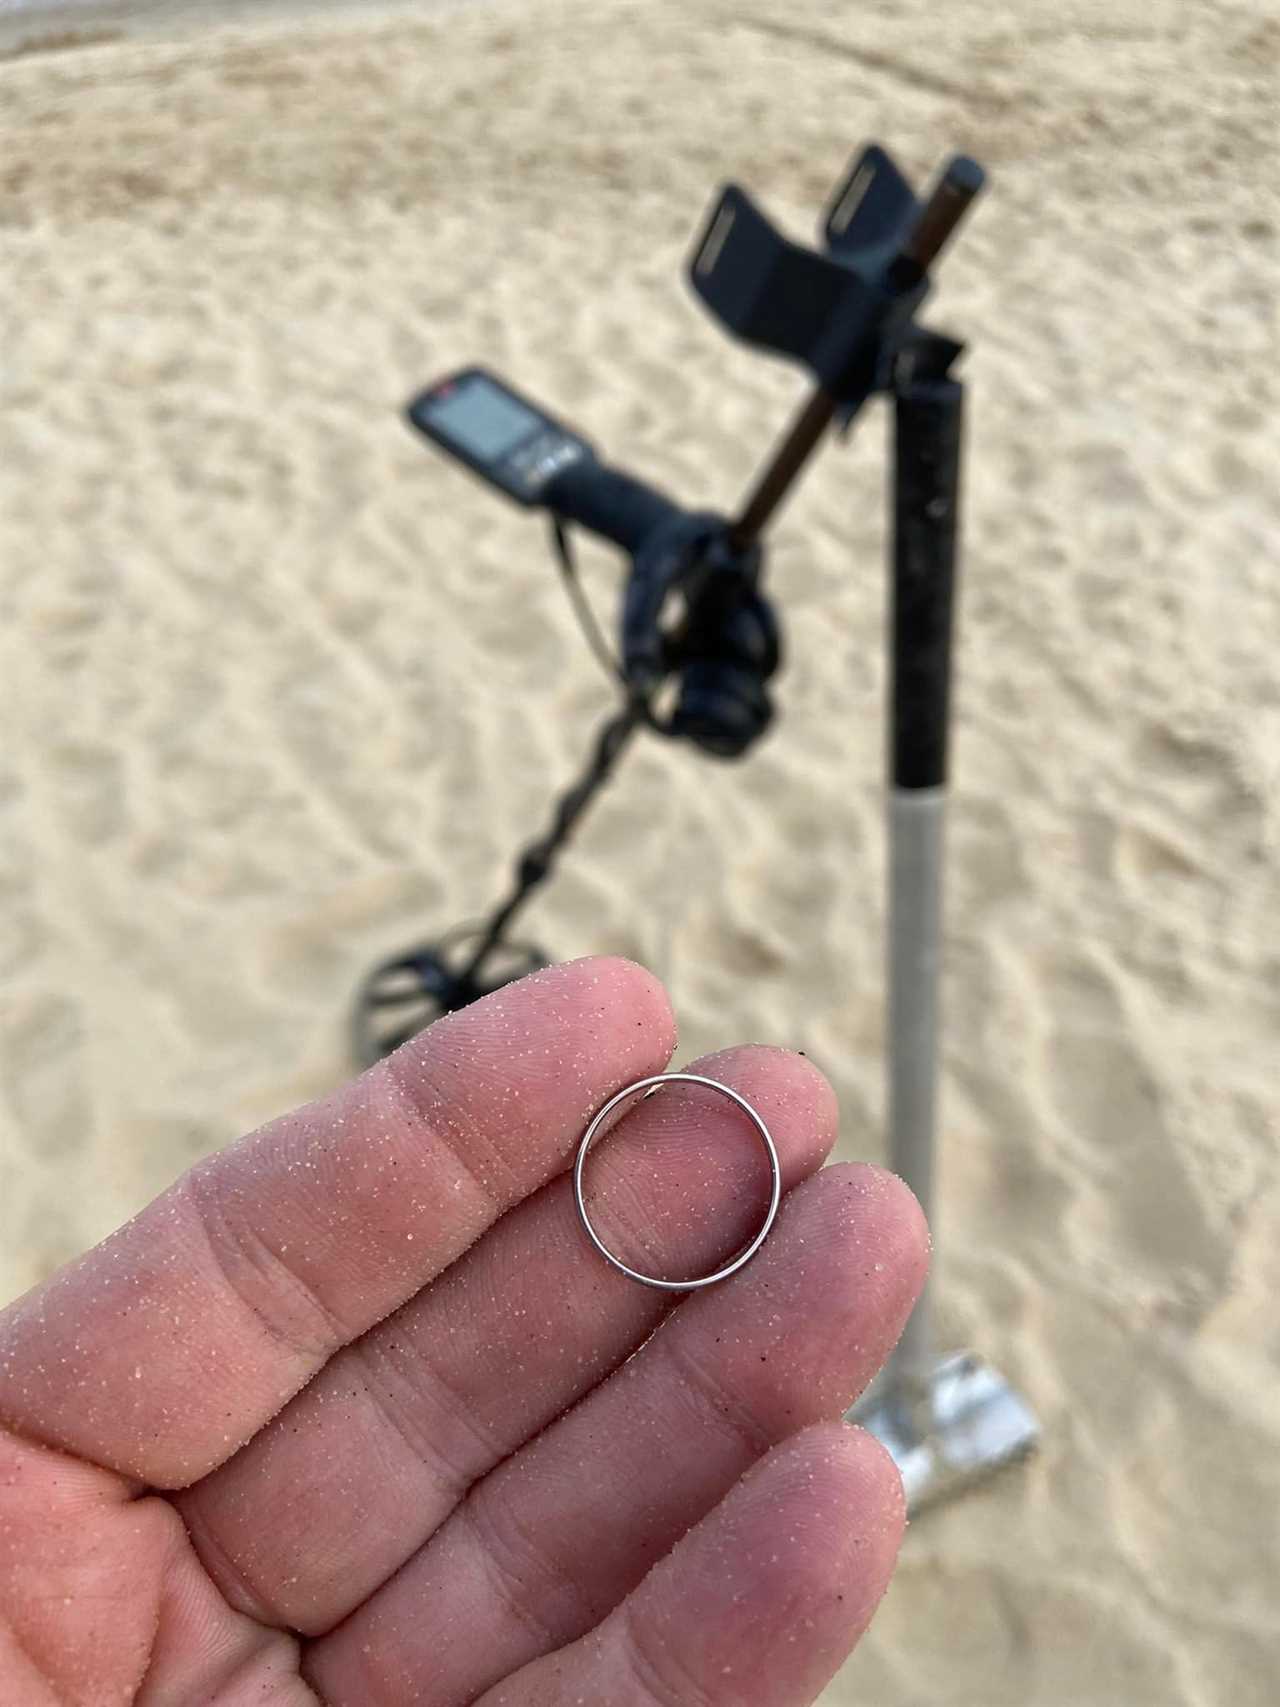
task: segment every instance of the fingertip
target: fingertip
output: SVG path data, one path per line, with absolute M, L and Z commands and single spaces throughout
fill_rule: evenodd
M 645 1053 L 669 1062 L 677 1044 L 677 1026 L 671 999 L 661 980 L 642 964 L 623 956 L 596 955 L 555 963 L 504 988 L 498 995 L 509 992 L 522 1003 L 532 996 L 541 1001 L 555 1001 L 565 1004 L 571 1013 L 604 1015 L 625 1032 L 630 1030 Z
M 469 1045 L 477 1039 L 504 1040 L 509 1060 L 518 1057 L 523 1043 L 536 1035 L 545 1047 L 557 1048 L 566 1064 L 572 1059 L 634 1065 L 638 1076 L 660 1069 L 670 1058 L 676 1045 L 676 1024 L 671 1003 L 663 984 L 643 966 L 619 956 L 593 956 L 551 964 L 499 988 L 473 1002 L 441 1017 L 408 1040 L 388 1060 L 397 1061 L 397 1072 L 413 1078 L 424 1062 L 449 1055 L 463 1038 Z M 386 1065 L 382 1061 L 369 1070 L 375 1075 Z M 550 1042 L 558 1035 L 564 1039 L 559 1045 Z
M 768 1454 L 754 1473 L 768 1484 L 770 1498 L 790 1516 L 792 1533 L 802 1541 L 789 1555 L 768 1558 L 792 1594 L 810 1606 L 824 1603 L 829 1607 L 832 1636 L 838 1641 L 852 1640 L 867 1625 L 890 1580 L 905 1531 L 906 1507 L 901 1476 L 887 1449 L 865 1430 L 844 1422 L 824 1422 L 809 1426 Z
M 547 970 L 585 981 L 588 987 L 600 990 L 604 999 L 630 1014 L 637 1028 L 648 1032 L 656 1044 L 660 1044 L 668 1059 L 674 1052 L 677 1041 L 677 1025 L 670 996 L 661 980 L 643 964 L 623 956 L 586 956 Z
M 759 1279 L 770 1286 L 775 1303 L 785 1298 L 802 1321 L 812 1319 L 815 1331 L 837 1333 L 858 1356 L 840 1370 L 842 1380 L 856 1373 L 859 1384 L 868 1379 L 895 1344 L 922 1289 L 928 1268 L 928 1231 L 915 1198 L 895 1176 L 863 1163 L 835 1163 L 822 1168 L 789 1193 Z M 805 1311 L 805 1298 L 821 1298 L 821 1312 Z M 749 1274 L 739 1284 L 750 1288 L 757 1277 Z
M 847 1500 L 862 1514 L 878 1514 L 877 1528 L 891 1545 L 895 1556 L 905 1530 L 907 1511 L 901 1472 L 888 1449 L 870 1432 L 853 1422 L 820 1423 L 808 1431 L 819 1444 L 824 1440 L 834 1462 L 845 1479 Z
M 845 1481 L 845 1508 L 849 1514 L 847 1534 L 848 1545 L 843 1563 L 845 1582 L 852 1586 L 844 1601 L 848 1615 L 845 1637 L 856 1639 L 870 1622 L 891 1581 L 907 1526 L 907 1503 L 900 1469 L 885 1446 L 866 1430 L 848 1423 L 833 1425 L 841 1441 L 832 1450 L 843 1457 Z
M 770 1482 L 773 1498 L 799 1486 L 814 1492 L 815 1509 L 827 1513 L 834 1527 L 845 1533 L 852 1522 L 861 1528 L 866 1512 L 883 1508 L 890 1518 L 905 1512 L 900 1474 L 891 1455 L 873 1435 L 858 1425 L 842 1420 L 822 1420 L 803 1427 L 766 1453 L 744 1477 L 744 1486 L 759 1480 Z
M 903 1262 L 916 1276 L 916 1293 L 923 1286 L 931 1260 L 932 1244 L 931 1231 L 922 1206 L 909 1185 L 898 1174 L 871 1165 L 870 1171 L 877 1176 L 877 1187 L 882 1192 L 886 1208 L 886 1223 L 892 1232 Z
M 770 1451 L 744 1476 L 716 1510 L 690 1532 L 639 1594 L 644 1609 L 628 1621 L 632 1635 L 651 1657 L 682 1649 L 699 1682 L 731 1673 L 754 1678 L 753 1700 L 810 1700 L 840 1666 L 874 1614 L 891 1577 L 902 1536 L 904 1518 L 901 1484 L 892 1462 L 871 1436 L 841 1423 L 823 1423 L 805 1428 Z
M 827 1149 L 834 1144 L 839 1128 L 839 1107 L 836 1092 L 828 1078 L 810 1058 L 791 1050 L 764 1045 L 753 1045 L 750 1052 L 761 1059 L 761 1076 L 766 1079 L 776 1104 L 806 1118 L 811 1128 L 823 1138 Z
M 916 1196 L 899 1176 L 873 1163 L 835 1163 L 820 1176 L 829 1191 L 841 1193 L 851 1227 L 856 1229 L 859 1247 L 872 1256 L 871 1273 L 863 1273 L 860 1278 L 888 1277 L 882 1281 L 883 1290 L 892 1291 L 900 1308 L 911 1309 L 927 1279 L 931 1250 L 929 1226 Z
M 665 1700 L 770 1703 L 812 1702 L 843 1663 L 875 1611 L 892 1573 L 903 1528 L 902 1493 L 891 1459 L 863 1432 L 837 1424 L 816 1424 L 793 1435 L 759 1460 L 638 1584 L 631 1594 L 590 1634 L 527 1667 L 519 1674 L 520 1698 L 531 1702 Z
M 776 1137 L 784 1134 L 790 1147 L 810 1165 L 815 1165 L 828 1155 L 838 1135 L 839 1113 L 836 1093 L 824 1074 L 807 1058 L 787 1049 L 765 1044 L 745 1044 L 718 1051 L 695 1062 L 692 1070 L 725 1081 L 751 1102 Z

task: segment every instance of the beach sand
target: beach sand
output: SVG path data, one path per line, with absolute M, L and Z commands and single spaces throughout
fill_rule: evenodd
M 1280 1093 L 1280 582 L 1276 574 L 1276 14 L 1222 3 L 870 4 L 577 0 L 468 10 L 320 8 L 209 34 L 210 7 L 5 7 L 0 28 L 0 672 L 5 738 L 0 760 L 4 1117 L 0 1297 L 29 1286 L 129 1214 L 192 1160 L 348 1073 L 347 1001 L 371 960 L 484 910 L 584 756 L 611 695 L 579 638 L 536 523 L 501 505 L 410 437 L 398 412 L 411 389 L 451 365 L 479 358 L 581 425 L 614 457 L 699 503 L 729 508 L 804 386 L 797 372 L 732 346 L 695 307 L 679 272 L 715 186 L 736 177 L 802 239 L 856 144 L 880 137 L 920 176 L 956 146 L 988 163 L 994 186 L 943 269 L 933 321 L 974 340 L 946 964 L 946 1050 L 937 1282 L 946 1340 L 992 1356 L 1032 1399 L 1046 1426 L 1041 1457 L 912 1526 L 897 1579 L 865 1643 L 823 1702 L 929 1707 L 1271 1707 L 1279 1675 Z M 556 957 L 615 950 L 648 961 L 672 987 L 685 1055 L 750 1037 L 807 1049 L 839 1088 L 844 1156 L 882 1158 L 883 416 L 816 465 L 778 528 L 772 570 L 791 649 L 775 733 L 739 767 L 649 741 L 632 754 L 527 922 Z M 610 611 L 620 567 L 606 550 L 583 549 L 590 596 Z

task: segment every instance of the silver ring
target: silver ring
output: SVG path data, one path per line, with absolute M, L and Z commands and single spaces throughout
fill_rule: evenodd
M 573 1173 L 575 1202 L 583 1227 L 596 1249 L 611 1266 L 637 1283 L 666 1291 L 690 1291 L 710 1286 L 726 1279 L 743 1268 L 759 1250 L 772 1227 L 780 1205 L 782 1182 L 780 1164 L 774 1141 L 763 1119 L 751 1104 L 735 1090 L 712 1079 L 694 1073 L 672 1072 L 640 1079 L 617 1093 L 594 1115 L 578 1147 Z M 638 1093 L 651 1094 L 660 1086 L 674 1082 L 698 1085 L 721 1093 L 741 1109 L 753 1123 L 766 1152 L 771 1176 L 770 1202 L 762 1226 L 748 1244 L 725 1267 L 700 1278 L 673 1281 L 647 1275 L 628 1266 L 605 1245 L 590 1220 L 584 1200 L 583 1175 L 587 1155 L 605 1120 L 619 1105 Z

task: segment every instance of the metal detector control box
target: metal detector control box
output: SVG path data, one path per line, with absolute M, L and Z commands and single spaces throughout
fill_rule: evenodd
M 444 378 L 424 390 L 409 404 L 408 419 L 427 437 L 517 503 L 529 508 L 545 504 L 551 483 L 572 467 L 596 459 L 591 445 L 486 370 L 472 366 Z
M 407 412 L 410 422 L 440 448 L 524 508 L 546 508 L 563 522 L 575 523 L 633 553 L 662 528 L 682 519 L 680 506 L 647 483 L 601 462 L 590 444 L 483 367 L 469 367 L 435 382 L 412 401 Z

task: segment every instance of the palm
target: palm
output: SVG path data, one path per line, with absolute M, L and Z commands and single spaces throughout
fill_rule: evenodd
M 875 1444 L 836 1423 L 896 1337 L 924 1272 L 924 1230 L 909 1194 L 872 1169 L 818 1169 L 835 1133 L 831 1092 L 808 1064 L 770 1049 L 731 1050 L 706 1065 L 753 1100 L 775 1132 L 789 1194 L 769 1245 L 735 1280 L 677 1305 L 614 1274 L 589 1249 L 572 1214 L 564 1165 L 589 1114 L 618 1085 L 662 1068 L 672 1048 L 670 1013 L 654 981 L 623 962 L 581 962 L 540 975 L 438 1025 L 383 1067 L 202 1165 L 114 1237 L 0 1318 L 0 1700 L 32 1704 L 386 1707 L 546 1707 L 576 1699 L 629 1706 L 796 1707 L 813 1699 L 868 1619 L 891 1570 L 902 1521 L 896 1477 Z M 716 1262 L 750 1227 L 758 1163 L 731 1110 L 679 1088 L 637 1106 L 592 1161 L 616 1241 L 648 1265 Z

